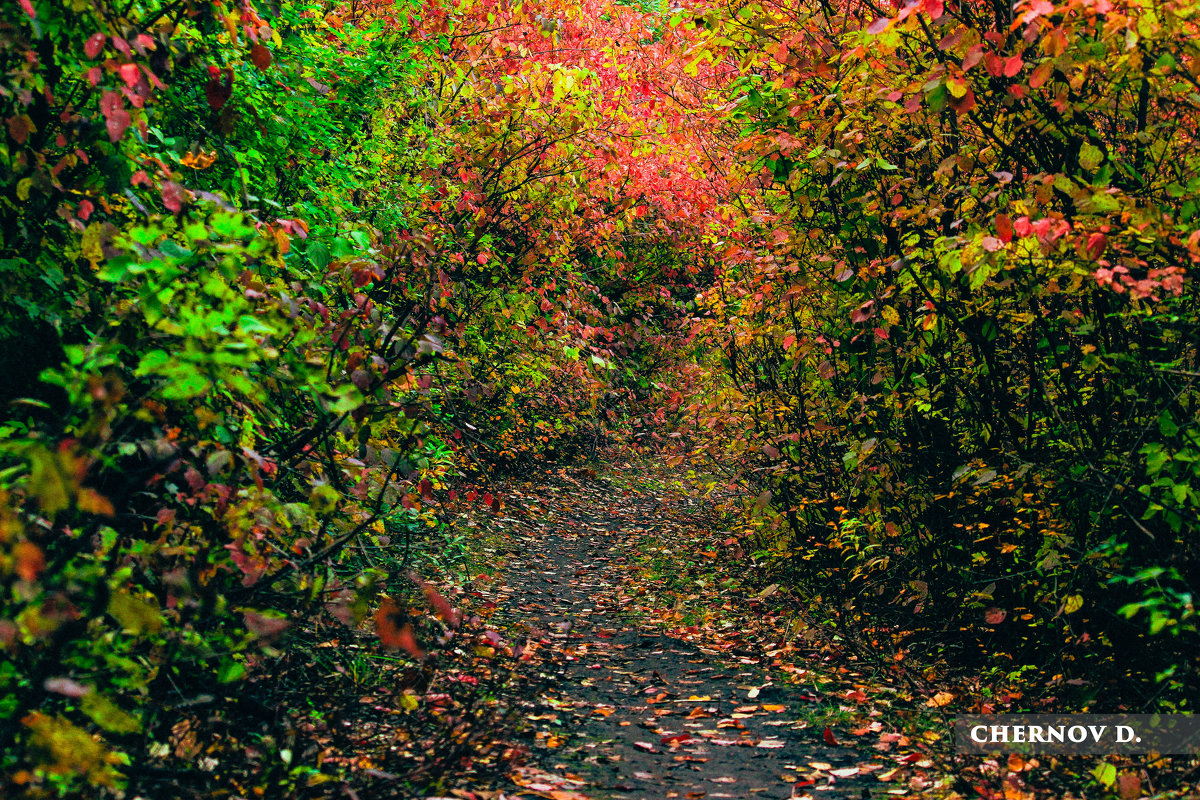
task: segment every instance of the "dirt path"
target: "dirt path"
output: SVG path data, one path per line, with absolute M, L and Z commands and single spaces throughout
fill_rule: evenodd
M 528 505 L 545 511 L 509 535 L 512 548 L 503 572 L 505 580 L 493 590 L 500 607 L 495 621 L 517 641 L 525 637 L 531 663 L 552 682 L 540 697 L 525 698 L 529 763 L 512 777 L 523 788 L 514 796 L 562 798 L 731 798 L 868 797 L 892 787 L 876 781 L 886 764 L 870 760 L 878 755 L 859 741 L 845 742 L 812 716 L 824 698 L 799 682 L 786 683 L 765 668 L 772 661 L 750 640 L 731 647 L 728 639 L 706 638 L 698 626 L 690 641 L 664 634 L 661 625 L 639 613 L 640 557 L 648 546 L 686 525 L 702 507 L 679 496 L 669 500 L 625 489 L 603 480 L 584 480 L 564 490 L 543 494 Z

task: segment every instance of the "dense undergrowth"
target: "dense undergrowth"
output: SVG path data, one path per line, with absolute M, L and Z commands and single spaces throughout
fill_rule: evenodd
M 745 147 L 756 155 L 764 214 L 725 254 L 726 267 L 701 304 L 718 368 L 729 378 L 719 399 L 693 408 L 730 432 L 726 440 L 758 494 L 750 507 L 761 562 L 811 600 L 824 601 L 852 631 L 870 628 L 895 651 L 1024 687 L 1031 707 L 1191 710 L 1197 697 L 1196 526 L 1196 297 L 1186 274 L 1199 255 L 1197 224 L 1197 10 L 1192 4 L 1018 3 L 1014 8 L 929 2 L 886 14 L 868 4 L 841 14 L 824 4 L 785 10 L 747 6 L 729 17 L 725 47 L 742 57 L 735 118 Z M 995 705 L 979 695 L 963 701 L 986 709 Z
M 359 627 L 371 628 L 401 666 L 394 683 L 413 688 L 411 740 L 421 743 L 419 712 L 435 731 L 412 759 L 382 765 L 408 788 L 439 779 L 495 724 L 476 701 L 503 683 L 461 632 L 440 670 L 426 659 L 462 622 L 426 577 L 448 582 L 466 573 L 451 520 L 465 508 L 495 514 L 504 504 L 482 484 L 491 465 L 521 466 L 539 453 L 593 450 L 647 389 L 625 383 L 654 346 L 591 327 L 603 320 L 654 333 L 610 257 L 582 250 L 598 224 L 617 229 L 634 218 L 619 207 L 600 219 L 575 214 L 567 187 L 592 112 L 584 90 L 563 95 L 559 75 L 506 74 L 497 56 L 490 79 L 471 89 L 462 65 L 486 44 L 486 15 L 413 4 L 51 2 L 5 4 L 0 23 L 3 52 L 3 309 L 0 318 L 4 412 L 0 450 L 0 647 L 0 766 L 7 796 L 114 792 L 319 795 L 339 791 L 357 740 L 338 728 L 339 681 L 354 670 L 327 657 L 361 645 Z M 548 91 L 540 110 L 513 101 L 531 80 Z M 436 687 L 457 670 L 473 673 L 465 694 Z M 603 311 L 605 290 L 623 295 L 620 312 Z M 513 23 L 544 34 L 519 9 Z
M 380 768 L 415 787 L 488 751 L 486 695 L 502 692 L 505 657 L 444 596 L 466 574 L 458 515 L 505 512 L 487 476 L 600 453 L 615 442 L 695 464 L 744 494 L 741 548 L 764 582 L 777 582 L 894 661 L 952 665 L 964 708 L 999 709 L 983 688 L 1004 686 L 1018 707 L 1191 711 L 1196 698 L 1197 314 L 1188 269 L 1199 258 L 1196 5 L 1085 0 L 1004 4 L 717 3 L 707 6 L 463 3 L 18 0 L 0 10 L 0 176 L 0 591 L 0 772 L 11 797 L 156 791 L 322 795 L 340 791 L 356 740 L 333 741 L 337 713 L 301 702 L 315 674 L 355 683 L 388 657 L 430 730 L 410 734 L 425 755 Z M 327 664 L 327 650 L 363 646 L 367 662 Z

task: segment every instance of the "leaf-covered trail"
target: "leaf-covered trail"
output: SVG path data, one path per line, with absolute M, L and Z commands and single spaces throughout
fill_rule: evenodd
M 829 710 L 815 680 L 806 682 L 805 670 L 792 670 L 791 681 L 767 669 L 773 660 L 771 646 L 731 620 L 683 618 L 670 631 L 651 613 L 650 590 L 671 581 L 655 577 L 652 553 L 676 544 L 703 560 L 706 539 L 696 535 L 710 522 L 700 502 L 675 493 L 659 497 L 591 478 L 558 488 L 538 487 L 524 505 L 545 512 L 522 522 L 510 518 L 509 553 L 500 581 L 487 592 L 498 605 L 494 623 L 524 645 L 530 666 L 550 679 L 540 696 L 524 698 L 529 763 L 510 777 L 521 787 L 514 796 L 564 798 L 721 798 L 862 797 L 894 787 L 877 780 L 897 765 L 863 740 L 827 729 L 820 715 Z M 719 592 L 688 595 L 704 604 L 720 602 Z

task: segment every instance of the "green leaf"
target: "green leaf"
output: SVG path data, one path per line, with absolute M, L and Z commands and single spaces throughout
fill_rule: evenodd
M 1092 774 L 1098 782 L 1107 787 L 1115 784 L 1117 779 L 1117 770 L 1115 766 L 1109 763 L 1103 763 L 1098 765 L 1093 769 Z
M 239 680 L 245 675 L 246 671 L 245 665 L 239 661 L 229 658 L 225 658 L 222 662 L 218 669 L 217 676 L 218 683 L 230 683 Z
M 115 283 L 124 279 L 129 272 L 132 259 L 127 256 L 119 255 L 112 258 L 105 262 L 104 266 L 97 272 L 97 277 L 106 282 Z
M 1103 152 L 1095 146 L 1089 143 L 1082 146 L 1079 155 L 1079 163 L 1082 168 L 1093 173 L 1103 160 Z
M 306 248 L 306 254 L 310 262 L 319 269 L 323 270 L 327 268 L 331 262 L 331 258 L 329 249 L 323 242 L 317 241 L 311 241 Z

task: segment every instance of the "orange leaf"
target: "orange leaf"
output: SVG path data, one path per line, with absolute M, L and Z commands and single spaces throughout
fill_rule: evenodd
M 112 504 L 107 498 L 90 488 L 85 488 L 80 490 L 77 500 L 77 504 L 80 510 L 97 515 L 111 517 L 115 516 L 115 510 Z
M 432 585 L 424 581 L 414 574 L 410 574 L 410 578 L 422 589 L 426 596 L 427 600 L 437 616 L 452 627 L 457 627 L 459 620 L 458 612 Z
M 406 622 L 398 626 L 396 622 L 400 615 L 399 609 L 391 599 L 386 599 L 380 607 L 376 614 L 376 632 L 383 646 L 404 650 L 417 659 L 424 658 L 425 652 L 417 642 L 411 625 Z
M 21 541 L 14 546 L 12 554 L 16 562 L 15 571 L 22 581 L 32 582 L 46 566 L 44 554 L 40 548 L 28 541 Z

